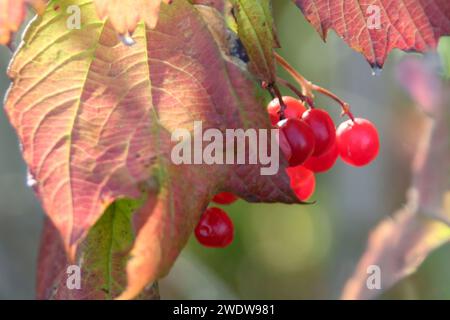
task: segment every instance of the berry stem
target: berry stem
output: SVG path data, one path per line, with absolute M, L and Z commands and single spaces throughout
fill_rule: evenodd
M 274 96 L 279 99 L 280 105 L 280 109 L 279 113 L 280 119 L 281 120 L 285 119 L 285 110 L 287 107 L 284 101 L 283 100 L 281 92 L 278 87 L 276 83 L 272 83 L 267 85 L 267 88 L 273 97 Z
M 314 96 L 313 91 L 316 91 L 331 98 L 339 103 L 342 109 L 342 115 L 348 115 L 351 120 L 354 121 L 354 117 L 350 110 L 349 104 L 344 101 L 336 95 L 330 91 L 324 88 L 314 84 L 305 78 L 296 70 L 282 57 L 277 53 L 275 51 L 274 55 L 277 62 L 295 79 L 302 88 L 302 95 L 306 97 L 308 103 L 313 100 Z
M 277 77 L 277 82 L 291 90 L 294 93 L 298 96 L 300 100 L 307 103 L 312 108 L 314 108 L 314 104 L 313 100 L 305 96 L 299 89 L 289 82 L 283 78 Z
M 277 53 L 275 51 L 274 55 L 277 62 L 296 80 L 302 88 L 302 95 L 306 96 L 307 97 L 314 98 L 314 96 L 312 90 L 312 83 L 305 78 L 300 74 L 282 57 Z
M 336 95 L 330 91 L 324 88 L 314 84 L 311 85 L 312 89 L 329 97 L 337 102 L 341 105 L 342 111 L 342 116 L 347 115 L 353 121 L 354 121 L 354 117 L 351 111 L 350 112 L 350 108 L 349 104 L 344 101 Z

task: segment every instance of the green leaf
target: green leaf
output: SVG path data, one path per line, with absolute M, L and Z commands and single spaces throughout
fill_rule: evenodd
M 270 83 L 274 82 L 276 78 L 275 67 L 275 62 L 273 53 L 273 49 L 276 45 L 276 40 L 274 30 L 274 23 L 272 15 L 271 0 L 233 0 L 234 10 L 234 14 L 237 22 L 238 30 L 238 35 L 246 50 L 250 60 L 249 65 L 252 72 L 259 80 L 263 80 Z
M 88 236 L 81 245 L 75 264 L 80 267 L 81 273 L 81 289 L 69 289 L 67 285 L 68 278 L 72 275 L 67 272 L 69 266 L 74 264 L 68 261 L 58 231 L 48 219 L 45 224 L 38 265 L 38 274 L 37 297 L 41 299 L 112 299 L 120 294 L 126 286 L 126 275 L 125 270 L 128 259 L 128 254 L 134 242 L 134 234 L 132 226 L 132 215 L 137 208 L 141 206 L 141 201 L 125 199 L 120 199 L 110 205 L 104 214 L 89 232 Z M 158 298 L 157 287 L 151 287 L 144 290 L 137 298 L 142 299 L 153 299 Z

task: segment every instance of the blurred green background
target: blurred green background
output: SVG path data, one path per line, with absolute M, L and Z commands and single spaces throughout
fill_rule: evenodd
M 405 202 L 405 192 L 410 182 L 410 165 L 424 118 L 394 80 L 395 66 L 404 54 L 397 51 L 391 54 L 381 74 L 373 75 L 369 65 L 362 56 L 354 52 L 331 31 L 325 44 L 291 1 L 274 1 L 275 19 L 282 48 L 278 51 L 308 79 L 331 90 L 350 103 L 355 114 L 370 119 L 378 126 L 381 137 L 381 151 L 377 160 L 366 168 L 352 168 L 339 162 L 330 172 L 317 176 L 317 189 L 313 198 L 317 204 L 302 206 L 251 204 L 240 201 L 226 208 L 235 223 L 236 235 L 234 243 L 226 249 L 210 249 L 200 246 L 193 237 L 175 265 L 170 275 L 160 282 L 161 298 L 200 299 L 233 298 L 256 299 L 338 299 L 341 290 L 364 250 L 369 232 L 380 220 L 391 214 Z M 2 107 L 0 118 L 0 299 L 34 298 L 35 270 L 43 213 L 37 200 L 26 184 L 26 168 L 20 154 L 16 136 L 8 122 Z M 380 298 L 417 299 L 450 299 L 450 247 L 446 245 L 434 252 L 425 262 L 416 274 L 406 279 L 384 294 Z M 0 94 L 2 98 L 10 84 L 5 72 L 11 54 L 7 48 L 0 47 Z M 332 112 L 339 120 L 339 107 L 327 98 L 318 97 L 318 105 Z

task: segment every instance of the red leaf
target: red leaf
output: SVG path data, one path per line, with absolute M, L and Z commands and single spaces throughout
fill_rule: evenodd
M 373 0 L 365 1 L 357 0 L 353 1 L 343 0 L 295 0 L 296 4 L 303 12 L 308 20 L 325 40 L 329 29 L 334 29 L 338 35 L 344 39 L 353 49 L 363 54 L 372 67 L 382 67 L 391 49 L 397 48 L 408 51 L 415 51 L 422 52 L 436 48 L 440 36 L 450 34 L 450 2 L 446 0 Z M 380 23 L 378 29 L 376 16 L 379 12 Z
M 172 148 L 171 133 L 178 128 L 192 129 L 193 121 L 202 121 L 204 128 L 217 128 L 222 131 L 235 128 L 271 128 L 268 115 L 256 96 L 255 87 L 244 65 L 228 52 L 230 38 L 220 14 L 210 14 L 216 10 L 202 5 L 201 11 L 184 0 L 178 0 L 169 6 L 163 6 L 159 22 L 154 30 L 139 24 L 133 36 L 136 43 L 129 47 L 120 42 L 112 25 L 96 18 L 94 3 L 83 1 L 81 16 L 87 17 L 81 29 L 60 28 L 66 17 L 50 9 L 31 24 L 9 70 L 13 83 L 5 104 L 7 113 L 19 136 L 30 173 L 36 183 L 34 187 L 48 216 L 61 235 L 63 245 L 74 260 L 87 250 L 83 240 L 108 207 L 122 198 L 141 198 L 143 193 L 148 193 L 148 203 L 137 216 L 137 236 L 128 270 L 140 270 L 138 275 L 130 273 L 126 297 L 133 297 L 150 282 L 165 274 L 188 239 L 200 215 L 213 195 L 221 191 L 230 191 L 249 201 L 281 202 L 292 203 L 298 201 L 289 186 L 289 179 L 284 171 L 285 162 L 282 158 L 277 176 L 261 176 L 258 165 L 176 165 L 169 159 Z

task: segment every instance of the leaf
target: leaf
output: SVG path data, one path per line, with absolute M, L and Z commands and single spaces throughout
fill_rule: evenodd
M 391 50 L 397 48 L 402 50 L 422 52 L 436 48 L 440 36 L 450 34 L 450 2 L 446 0 L 382 0 L 360 1 L 330 0 L 293 0 L 302 11 L 308 20 L 325 41 L 329 29 L 334 29 L 338 35 L 353 49 L 363 54 L 373 68 L 381 68 Z M 381 23 L 377 25 L 378 16 Z
M 162 7 L 160 20 L 154 31 L 141 23 L 134 32 L 135 45 L 128 47 L 119 42 L 114 29 L 108 22 L 99 20 L 92 1 L 65 1 L 60 5 L 80 4 L 83 23 L 80 30 L 65 28 L 67 14 L 48 9 L 42 17 L 37 17 L 30 26 L 9 70 L 13 83 L 6 99 L 6 112 L 20 139 L 25 160 L 35 184 L 34 188 L 52 222 L 61 235 L 63 244 L 72 259 L 76 256 L 77 247 L 109 206 L 117 199 L 141 199 L 144 194 L 150 199 L 137 216 L 137 235 L 128 270 L 146 268 L 137 279 L 129 275 L 128 297 L 134 296 L 149 283 L 165 274 L 186 242 L 205 207 L 215 193 L 229 190 L 249 201 L 279 202 L 292 203 L 298 201 L 289 186 L 289 179 L 284 171 L 286 161 L 282 157 L 278 175 L 265 177 L 259 174 L 260 165 L 174 165 L 170 159 L 171 151 L 176 142 L 171 141 L 171 132 L 183 127 L 193 132 L 193 121 L 202 121 L 203 128 L 217 128 L 222 131 L 235 128 L 270 128 L 270 121 L 256 94 L 255 87 L 243 65 L 227 51 L 229 38 L 219 14 L 205 15 L 206 6 L 200 10 L 183 0 Z
M 227 0 L 191 0 L 191 4 L 192 3 L 196 5 L 202 5 L 212 7 L 216 9 L 216 10 L 220 12 L 224 12 L 229 5 Z
M 8 45 L 11 40 L 11 34 L 17 32 L 25 18 L 26 14 L 26 5 L 27 3 L 32 5 L 38 13 L 42 12 L 46 4 L 47 0 L 0 0 L 0 45 Z
M 117 32 L 122 35 L 127 33 L 132 34 L 136 28 L 140 21 L 144 21 L 149 28 L 154 28 L 157 24 L 161 3 L 170 4 L 173 0 L 95 0 L 96 9 L 99 16 L 102 19 L 107 17 Z
M 431 252 L 440 246 L 450 241 L 450 228 L 438 221 L 424 218 L 419 216 L 408 208 L 397 211 L 392 218 L 387 218 L 378 225 L 369 238 L 367 250 L 359 262 L 355 272 L 346 284 L 342 294 L 342 299 L 372 299 L 382 292 L 387 290 L 400 280 L 415 272 L 416 270 Z M 369 267 L 374 265 L 379 266 L 381 273 L 381 290 L 368 289 L 367 282 L 369 276 L 371 275 Z
M 447 87 L 431 94 L 435 103 L 433 106 L 426 106 L 426 110 L 431 117 L 427 130 L 421 134 L 424 139 L 416 155 L 413 176 L 413 183 L 408 193 L 408 202 L 405 208 L 401 209 L 391 218 L 387 218 L 378 225 L 372 233 L 369 239 L 367 248 L 359 262 L 355 272 L 345 285 L 342 295 L 342 299 L 370 299 L 388 289 L 400 280 L 414 272 L 431 252 L 440 246 L 450 241 L 450 131 L 448 125 L 450 121 L 448 83 L 444 83 Z M 437 78 L 431 80 L 431 75 L 424 67 L 420 68 L 409 62 L 402 65 L 402 71 L 411 76 L 403 78 L 404 86 L 413 93 L 415 98 L 425 101 L 423 93 L 416 94 L 421 85 L 421 91 L 425 91 L 431 83 L 435 83 Z M 373 265 L 379 266 L 381 273 L 381 290 L 370 290 L 366 283 L 369 275 L 368 268 Z M 439 90 L 440 86 L 434 86 L 432 90 Z
M 74 272 L 69 267 L 74 265 L 68 261 L 59 233 L 50 220 L 46 219 L 43 232 L 38 266 L 37 299 L 57 299 L 61 300 L 74 299 L 110 299 L 120 293 L 126 285 L 126 276 L 124 272 L 128 257 L 128 253 L 134 239 L 131 218 L 132 214 L 139 204 L 139 201 L 123 200 L 118 200 L 109 207 L 101 218 L 90 231 L 88 237 L 83 241 L 80 252 L 75 265 L 80 267 L 80 289 L 69 288 L 67 282 L 71 283 Z M 149 287 L 140 295 L 138 299 L 158 299 L 157 288 Z
M 246 50 L 249 57 L 250 71 L 259 79 L 271 83 L 275 82 L 276 76 L 273 48 L 277 46 L 272 15 L 271 0 L 233 0 L 234 13 L 237 23 L 238 36 Z

